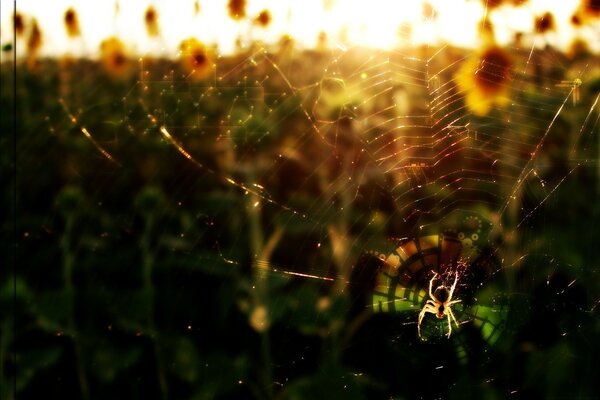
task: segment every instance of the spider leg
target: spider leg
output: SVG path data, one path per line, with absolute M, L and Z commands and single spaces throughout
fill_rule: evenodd
M 446 303 L 446 307 L 448 307 L 454 304 L 462 302 L 462 300 L 458 299 L 460 300 L 454 300 Z
M 421 336 L 421 330 L 420 328 L 422 320 L 427 312 L 431 313 L 435 313 L 435 308 L 429 304 L 426 304 L 423 308 L 419 315 L 418 324 L 418 334 L 420 338 Z
M 458 329 L 459 325 L 451 309 L 449 308 L 447 308 L 448 316 L 451 317 L 455 324 L 456 324 L 456 325 Z
M 449 297 L 447 298 L 452 299 L 453 294 L 458 281 L 459 275 L 458 273 L 455 273 L 455 279 L 453 284 L 450 290 Z
M 427 311 L 426 305 L 422 310 L 419 315 L 418 322 L 418 336 L 421 337 L 421 328 L 420 330 L 422 320 L 424 317 L 424 316 Z
M 448 315 L 447 313 L 448 326 L 449 330 L 448 331 L 447 336 L 449 339 L 452 332 L 451 321 L 450 317 L 450 313 Z
M 434 272 L 434 276 L 431 279 L 429 285 L 429 295 L 432 299 L 436 299 L 435 298 L 433 294 L 433 290 L 432 288 L 433 282 L 436 278 L 437 277 L 437 273 Z

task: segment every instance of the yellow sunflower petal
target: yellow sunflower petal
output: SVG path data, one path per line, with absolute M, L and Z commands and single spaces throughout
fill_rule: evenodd
M 210 76 L 213 70 L 213 65 L 211 52 L 209 50 L 203 43 L 192 37 L 186 39 L 180 44 L 181 58 L 181 62 L 183 66 L 188 73 L 190 78 L 196 80 L 200 80 Z
M 121 40 L 115 37 L 110 37 L 102 42 L 100 46 L 101 59 L 106 70 L 110 75 L 116 78 L 122 78 L 126 77 L 130 66 L 129 60 L 125 46 Z

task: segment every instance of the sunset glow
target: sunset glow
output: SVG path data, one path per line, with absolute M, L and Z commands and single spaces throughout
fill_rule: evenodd
M 533 0 L 519 6 L 503 6 L 490 10 L 483 2 L 476 0 L 404 0 L 400 1 L 374 0 L 367 2 L 347 2 L 330 0 L 282 1 L 252 0 L 247 1 L 246 17 L 235 20 L 228 15 L 227 1 L 184 1 L 174 2 L 149 0 L 93 2 L 79 0 L 58 0 L 51 2 L 31 0 L 19 0 L 17 7 L 27 23 L 36 18 L 44 34 L 44 44 L 40 55 L 59 55 L 64 53 L 96 57 L 101 42 L 108 37 L 117 36 L 136 54 L 175 56 L 182 40 L 193 36 L 205 43 L 216 45 L 222 54 L 233 53 L 238 45 L 244 47 L 255 41 L 271 44 L 277 43 L 283 35 L 289 35 L 299 44 L 308 48 L 315 47 L 321 38 L 326 38 L 326 47 L 364 46 L 388 50 L 404 46 L 447 43 L 462 47 L 476 47 L 482 42 L 477 27 L 484 18 L 493 24 L 496 40 L 500 44 L 510 43 L 518 32 L 524 33 L 524 44 L 542 46 L 549 43 L 563 50 L 576 37 L 585 39 L 594 51 L 600 50 L 598 21 L 576 28 L 570 21 L 580 3 L 576 0 L 555 1 Z M 2 43 L 12 40 L 12 2 L 2 2 Z M 535 19 L 547 12 L 554 14 L 556 30 L 543 35 L 535 33 Z M 81 37 L 71 36 L 63 23 L 65 13 L 71 7 L 77 14 L 81 30 Z M 158 34 L 150 35 L 144 22 L 145 13 L 151 6 L 157 15 Z M 266 9 L 270 18 L 260 24 L 255 21 Z

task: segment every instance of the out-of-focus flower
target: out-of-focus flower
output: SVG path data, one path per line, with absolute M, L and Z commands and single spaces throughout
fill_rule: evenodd
M 550 31 L 556 31 L 556 25 L 554 17 L 552 13 L 546 11 L 543 15 L 536 17 L 534 24 L 536 32 L 542 34 L 546 33 Z
M 284 34 L 280 36 L 278 43 L 280 50 L 284 51 L 291 50 L 294 46 L 294 41 L 293 37 L 287 34 Z
M 317 42 L 317 49 L 323 51 L 321 50 L 325 50 L 327 48 L 328 38 L 327 33 L 324 31 L 320 31 L 318 35 Z
M 160 33 L 158 22 L 158 16 L 157 12 L 153 6 L 149 6 L 146 11 L 144 17 L 146 29 L 148 36 L 153 37 L 157 37 Z
M 261 11 L 255 19 L 254 23 L 262 27 L 266 27 L 271 23 L 272 17 L 270 12 L 268 9 L 264 9 L 266 10 Z
M 508 2 L 501 0 L 482 0 L 483 5 L 489 9 L 494 9 Z
M 424 2 L 422 6 L 422 15 L 424 19 L 432 20 L 437 18 L 438 14 L 436 9 L 428 2 Z
M 582 3 L 582 8 L 584 13 L 588 16 L 596 18 L 600 17 L 600 0 L 583 0 Z
M 198 0 L 196 0 L 194 3 L 194 15 L 198 15 L 200 11 L 201 7 L 200 8 L 200 4 Z
M 81 32 L 78 17 L 76 12 L 72 7 L 67 9 L 64 15 L 64 23 L 67 34 L 69 37 L 74 38 L 80 36 Z
M 114 77 L 124 77 L 129 69 L 129 62 L 127 52 L 125 46 L 121 40 L 116 37 L 110 37 L 103 41 L 100 46 L 101 58 L 104 66 L 107 72 Z
M 61 68 L 61 72 L 75 65 L 76 61 L 72 54 L 68 53 L 66 53 L 59 59 L 59 64 Z
M 526 3 L 528 1 L 526 0 L 481 0 L 484 6 L 485 6 L 489 9 L 494 9 L 504 5 L 509 5 L 518 7 Z
M 513 65 L 511 57 L 506 51 L 499 47 L 495 46 L 490 46 L 483 49 L 476 57 L 465 62 L 457 73 L 456 78 L 459 87 L 465 94 L 465 103 L 467 108 L 474 113 L 478 115 L 484 115 L 489 113 L 493 105 L 502 106 L 509 102 L 508 93 L 510 88 L 509 83 L 511 79 Z
M 566 56 L 571 60 L 575 60 L 585 58 L 590 55 L 590 50 L 588 45 L 586 41 L 580 38 L 575 38 L 569 45 L 566 51 Z
M 25 24 L 23 15 L 18 12 L 15 12 L 13 18 L 13 27 L 16 33 L 16 36 L 23 36 L 25 29 Z
M 593 22 L 600 18 L 600 0 L 582 0 L 579 6 L 575 12 L 571 17 L 570 21 L 573 26 L 579 27 L 587 23 Z
M 246 0 L 229 0 L 228 5 L 228 9 L 229 15 L 232 19 L 236 20 L 240 20 L 246 16 Z
M 28 67 L 32 70 L 36 67 L 37 57 L 38 52 L 42 45 L 43 41 L 42 32 L 38 25 L 37 20 L 33 19 L 31 23 L 31 30 L 28 37 L 27 42 L 27 63 Z
M 331 299 L 328 297 L 324 296 L 320 298 L 319 298 L 316 304 L 316 307 L 319 312 L 324 312 L 330 308 L 332 303 Z
M 180 45 L 180 51 L 181 63 L 188 72 L 191 78 L 196 80 L 200 80 L 207 77 L 213 71 L 212 57 L 208 49 L 203 43 L 192 37 L 184 40 Z
M 249 320 L 250 326 L 258 332 L 263 332 L 267 330 L 270 324 L 268 315 L 267 310 L 263 305 L 257 307 L 251 312 Z
M 42 33 L 37 22 L 37 20 L 33 19 L 32 22 L 31 32 L 30 32 L 27 43 L 27 48 L 29 52 L 37 52 L 41 47 L 43 42 L 42 37 Z
M 523 41 L 524 33 L 519 31 L 520 32 L 516 32 L 513 37 L 513 43 L 514 47 L 521 48 L 523 47 Z

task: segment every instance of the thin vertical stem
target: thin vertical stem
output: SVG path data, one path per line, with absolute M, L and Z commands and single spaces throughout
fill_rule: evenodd
M 151 239 L 155 224 L 155 216 L 151 213 L 147 218 L 143 234 L 140 242 L 140 246 L 142 254 L 142 272 L 143 288 L 149 295 L 149 300 L 151 303 L 151 309 L 148 318 L 148 323 L 153 336 L 151 338 L 153 345 L 153 349 L 156 361 L 156 373 L 162 399 L 168 399 L 168 388 L 165 370 L 159 344 L 159 334 L 157 330 L 154 317 L 155 307 L 155 293 L 152 279 L 152 275 L 154 264 L 154 255 L 151 246 Z
M 2 326 L 2 333 L 0 333 L 0 390 L 7 390 L 6 394 L 11 397 L 11 393 L 8 385 L 5 378 L 4 372 L 5 356 L 10 352 L 8 351 L 9 345 L 9 339 L 8 332 L 12 332 L 10 320 L 4 322 Z M 0 391 L 0 396 L 5 394 L 3 391 Z M 14 396 L 14 392 L 12 395 Z
M 253 262 L 253 275 L 254 285 L 256 289 L 253 295 L 254 308 L 262 307 L 266 308 L 268 292 L 268 282 L 262 274 L 261 267 L 268 264 L 271 254 L 282 235 L 282 229 L 276 229 L 266 245 L 264 243 L 264 235 L 260 218 L 260 200 L 258 196 L 254 194 L 248 195 L 247 211 L 247 215 L 249 226 L 249 238 Z M 266 328 L 262 333 L 261 340 L 261 350 L 264 366 L 263 380 L 267 398 L 274 398 L 273 385 L 272 357 L 268 324 Z
M 75 365 L 81 393 L 81 398 L 86 400 L 90 399 L 89 388 L 82 361 L 83 355 L 82 356 L 81 346 L 77 337 L 75 317 L 75 307 L 76 301 L 72 275 L 75 258 L 71 248 L 72 231 L 74 226 L 75 218 L 73 214 L 69 214 L 66 218 L 65 226 L 65 230 L 60 243 L 63 259 L 63 280 L 66 292 L 71 296 L 72 304 L 71 311 L 68 315 L 67 325 L 70 337 L 72 342 L 75 359 Z

